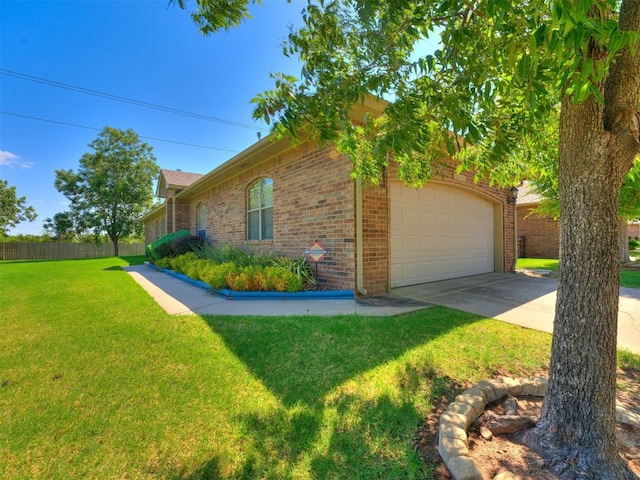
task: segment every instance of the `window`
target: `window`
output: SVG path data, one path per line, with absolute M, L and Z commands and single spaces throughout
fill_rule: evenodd
M 258 181 L 251 185 L 248 190 L 248 198 L 247 203 L 248 207 L 247 220 L 247 236 L 248 240 L 269 240 L 273 239 L 273 181 L 269 177 Z
M 197 234 L 199 237 L 206 238 L 206 214 L 204 202 L 200 202 L 197 207 Z

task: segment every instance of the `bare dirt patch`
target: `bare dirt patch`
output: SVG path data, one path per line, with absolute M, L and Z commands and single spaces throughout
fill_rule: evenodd
M 494 437 L 490 440 L 483 439 L 476 427 L 472 426 L 469 432 L 469 453 L 484 477 L 489 480 L 502 471 L 508 470 L 517 477 L 524 479 L 557 480 L 546 468 L 544 461 L 534 452 L 514 440 L 514 435 L 506 434 Z M 449 399 L 442 397 L 423 425 L 419 427 L 415 441 L 415 448 L 427 465 L 436 465 L 432 478 L 446 480 L 452 478 L 437 451 L 438 440 L 437 436 L 439 415 L 448 407 Z M 640 476 L 640 428 L 618 423 L 617 428 L 618 447 L 622 457 L 626 459 L 632 471 Z M 640 372 L 619 370 L 617 399 L 618 403 L 630 411 L 640 414 Z M 532 416 L 536 421 L 539 417 L 543 399 L 538 397 L 518 396 L 518 414 Z M 500 400 L 487 405 L 488 409 L 499 415 L 505 413 Z

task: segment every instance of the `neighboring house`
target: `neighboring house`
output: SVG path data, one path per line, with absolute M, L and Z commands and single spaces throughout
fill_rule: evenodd
M 156 224 L 166 218 L 167 232 L 185 228 L 217 245 L 231 244 L 249 248 L 257 252 L 275 252 L 298 259 L 317 240 L 328 252 L 318 265 L 319 281 L 328 288 L 354 290 L 359 295 L 372 295 L 389 292 L 391 288 L 483 273 L 513 271 L 516 257 L 515 204 L 508 190 L 491 187 L 485 182 L 474 183 L 473 175 L 456 174 L 453 167 L 442 167 L 439 175 L 422 188 L 413 189 L 396 180 L 396 168 L 392 163 L 378 186 L 366 185 L 351 178 L 352 162 L 333 147 L 318 148 L 314 141 L 302 140 L 294 147 L 288 139 L 274 140 L 268 136 L 188 185 L 168 179 L 177 173 L 163 169 L 159 194 L 167 199 L 165 205 L 153 209 L 143 217 L 147 243 L 158 237 Z M 368 111 L 380 111 L 376 101 L 368 101 L 364 108 Z M 355 118 L 363 118 L 364 110 L 354 112 Z
M 560 229 L 559 222 L 552 217 L 540 215 L 534 212 L 543 197 L 532 191 L 526 182 L 519 189 L 519 194 L 517 200 L 517 220 L 518 258 L 544 258 L 555 259 L 559 258 Z
M 555 259 L 559 258 L 560 244 L 560 223 L 552 217 L 534 213 L 543 198 L 532 190 L 527 181 L 520 187 L 517 202 L 517 229 L 518 247 L 517 252 L 518 258 L 544 258 Z M 640 236 L 640 222 L 619 220 L 619 239 L 620 253 L 622 261 L 627 261 L 629 256 L 628 247 L 628 240 L 633 238 L 637 240 Z

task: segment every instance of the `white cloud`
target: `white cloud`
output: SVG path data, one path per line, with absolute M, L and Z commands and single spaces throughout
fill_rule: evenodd
M 33 166 L 33 162 L 28 162 L 22 161 L 20 156 L 13 154 L 12 152 L 0 150 L 0 166 L 6 166 L 12 168 L 18 167 L 21 168 L 30 168 Z

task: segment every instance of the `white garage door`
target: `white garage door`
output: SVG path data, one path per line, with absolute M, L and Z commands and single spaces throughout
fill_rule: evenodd
M 410 188 L 399 182 L 391 182 L 391 277 L 392 287 L 404 286 L 472 275 L 494 272 L 494 209 L 491 203 L 466 191 L 438 184 L 429 184 L 419 189 Z

